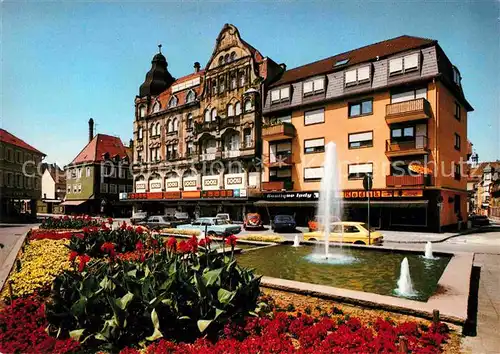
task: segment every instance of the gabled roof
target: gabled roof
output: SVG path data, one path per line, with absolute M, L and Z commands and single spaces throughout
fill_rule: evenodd
M 47 169 L 49 173 L 54 182 L 59 183 L 65 183 L 66 181 L 66 176 L 63 169 L 61 169 L 56 163 L 52 164 L 44 163 L 42 165 L 42 173 L 44 173 Z
M 478 165 L 474 167 L 470 167 L 469 173 L 468 174 L 470 179 L 479 178 L 477 179 L 482 178 L 483 172 L 484 174 L 484 170 L 487 166 L 491 166 L 491 169 L 492 167 L 494 171 L 500 171 L 500 161 L 494 161 L 490 162 L 482 162 L 478 164 Z
M 376 59 L 377 57 L 381 58 L 401 52 L 426 46 L 436 44 L 436 40 L 418 37 L 405 35 L 398 37 L 373 44 L 346 52 L 308 64 L 285 71 L 279 80 L 272 84 L 273 87 L 298 81 L 310 77 L 335 71 L 349 66 Z M 347 59 L 349 60 L 346 64 L 335 67 L 336 62 Z
M 105 160 L 104 156 L 106 152 L 109 154 L 109 158 L 113 158 L 116 154 L 121 158 L 128 157 L 126 148 L 122 142 L 120 138 L 108 135 L 102 134 L 97 134 L 83 149 L 75 158 L 70 164 L 77 164 L 85 162 L 101 162 Z
M 6 143 L 37 153 L 42 155 L 45 156 L 45 154 L 41 152 L 37 149 L 22 140 L 10 133 L 3 129 L 0 129 L 0 141 Z

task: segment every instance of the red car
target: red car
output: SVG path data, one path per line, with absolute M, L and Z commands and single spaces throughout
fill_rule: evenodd
M 260 214 L 256 213 L 248 213 L 244 221 L 244 228 L 245 230 L 252 229 L 261 229 L 263 226 Z

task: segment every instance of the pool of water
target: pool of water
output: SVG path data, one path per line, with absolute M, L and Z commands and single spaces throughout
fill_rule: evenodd
M 395 251 L 373 250 L 365 249 L 330 247 L 330 253 L 342 253 L 341 259 L 330 258 L 328 262 L 324 263 L 317 257 L 312 256 L 316 253 L 320 255 L 324 254 L 324 246 L 306 246 L 294 247 L 287 245 L 279 245 L 249 252 L 237 256 L 239 264 L 246 267 L 255 268 L 257 274 L 273 277 L 355 290 L 392 296 L 398 296 L 395 291 L 400 272 L 400 266 L 403 259 L 408 258 L 411 277 L 416 294 L 412 299 L 420 301 L 426 301 L 435 292 L 438 281 L 451 258 L 450 256 L 441 256 L 429 261 L 423 257 L 424 251 L 420 255 Z

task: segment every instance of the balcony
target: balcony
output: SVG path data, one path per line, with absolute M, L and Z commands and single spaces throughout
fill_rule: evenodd
M 425 155 L 429 153 L 428 138 L 425 136 L 416 136 L 413 140 L 397 141 L 391 141 L 390 139 L 386 140 L 386 157 L 395 157 L 415 155 Z
M 262 182 L 262 191 L 281 191 L 286 190 L 284 191 L 289 191 L 293 190 L 293 182 L 291 181 L 273 181 L 269 182 Z
M 433 177 L 430 175 L 425 175 L 422 174 L 418 175 L 404 175 L 400 176 L 386 175 L 386 183 L 387 187 L 393 187 L 424 186 L 429 186 L 433 185 Z
M 199 161 L 212 161 L 218 159 L 220 159 L 222 155 L 220 150 L 216 148 L 209 148 L 211 149 L 206 149 L 205 153 L 200 154 L 199 157 Z
M 232 116 L 234 117 L 230 117 L 222 119 L 221 120 L 221 129 L 223 129 L 227 127 L 232 127 L 239 126 L 240 124 L 240 116 Z
M 226 151 L 222 151 L 222 158 L 234 158 L 239 157 L 241 153 L 240 150 L 228 150 Z
M 295 137 L 296 133 L 295 128 L 292 123 L 283 122 L 275 125 L 268 126 L 264 126 L 262 130 L 262 139 L 269 141 L 280 140 Z
M 418 120 L 425 119 L 429 119 L 431 116 L 431 107 L 428 101 L 423 98 L 418 99 L 395 103 L 386 105 L 386 122 L 389 124 L 413 121 Z
M 269 166 L 267 166 L 271 168 L 276 167 L 285 167 L 292 166 L 293 164 L 292 157 L 291 153 L 289 154 L 281 154 L 273 156 L 269 159 Z
M 218 126 L 216 121 L 209 121 L 211 122 L 207 122 L 197 123 L 195 125 L 195 129 L 196 133 L 206 132 L 213 131 L 217 130 Z

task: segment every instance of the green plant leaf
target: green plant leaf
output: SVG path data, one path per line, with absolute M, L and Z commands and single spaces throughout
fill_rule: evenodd
M 126 274 L 131 277 L 136 278 L 137 273 L 137 269 L 133 269 L 133 270 L 128 271 Z
M 198 320 L 197 323 L 198 327 L 200 332 L 203 333 L 213 321 L 214 320 Z
M 84 327 L 83 329 L 73 330 L 69 332 L 70 338 L 76 341 L 79 341 L 81 336 L 82 336 L 85 330 Z
M 229 304 L 236 294 L 236 292 L 232 292 L 222 288 L 220 288 L 217 293 L 218 299 L 221 304 Z
M 225 310 L 223 310 L 216 308 L 216 313 L 214 319 L 215 321 L 223 312 L 224 314 Z
M 121 298 L 117 300 L 116 301 L 116 302 L 120 309 L 125 310 L 130 302 L 134 297 L 135 296 L 131 293 L 129 292 L 126 294 Z
M 113 291 L 115 288 L 116 287 L 114 283 L 113 283 L 106 275 L 100 283 L 100 287 L 104 289 L 109 291 Z
M 203 274 L 202 278 L 207 286 L 210 286 L 217 282 L 217 284 L 220 284 L 220 275 L 223 269 L 224 268 L 220 268 L 212 270 L 211 270 Z
M 71 307 L 70 311 L 73 316 L 78 317 L 84 314 L 87 302 L 87 298 L 83 296 L 81 298 L 74 303 L 73 304 Z
M 162 333 L 160 332 L 159 319 L 157 314 L 156 309 L 153 309 L 151 313 L 151 318 L 154 328 L 154 333 L 150 336 L 146 338 L 147 340 L 152 341 L 153 341 L 162 337 L 163 337 Z

